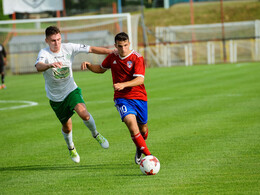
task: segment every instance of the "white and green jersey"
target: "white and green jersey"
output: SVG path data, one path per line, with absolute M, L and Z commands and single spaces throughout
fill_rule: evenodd
M 50 68 L 43 72 L 43 74 L 45 81 L 45 88 L 47 96 L 51 101 L 58 102 L 63 101 L 71 92 L 77 88 L 77 86 L 74 80 L 72 70 L 72 63 L 75 55 L 79 53 L 89 53 L 90 46 L 81 44 L 65 43 L 61 43 L 60 53 L 55 53 L 51 52 L 49 47 L 44 49 L 40 49 L 37 60 L 35 64 L 40 62 L 48 64 L 55 62 L 62 62 L 62 68 Z

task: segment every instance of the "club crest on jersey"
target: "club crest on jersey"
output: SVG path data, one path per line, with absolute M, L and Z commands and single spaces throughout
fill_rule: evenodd
M 127 67 L 130 68 L 133 66 L 133 65 L 132 61 L 127 61 Z

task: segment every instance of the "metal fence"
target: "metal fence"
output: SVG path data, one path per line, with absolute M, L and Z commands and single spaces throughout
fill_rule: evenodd
M 156 31 L 155 35 L 156 39 L 156 43 L 150 43 L 147 48 L 140 48 L 143 54 L 147 56 L 147 64 L 150 66 L 172 66 L 181 65 L 210 64 L 229 62 L 232 63 L 250 61 L 260 61 L 260 20 L 254 21 L 224 23 L 225 30 L 223 38 L 221 24 L 192 25 L 178 26 L 156 27 Z

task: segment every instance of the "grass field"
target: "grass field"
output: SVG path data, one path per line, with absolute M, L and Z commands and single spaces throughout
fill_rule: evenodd
M 152 176 L 144 176 L 134 161 L 135 147 L 124 124 L 120 120 L 119 116 L 113 104 L 113 94 L 110 73 L 99 75 L 88 72 L 75 72 L 74 77 L 77 83 L 81 88 L 89 110 L 95 119 L 98 130 L 110 141 L 110 148 L 106 151 L 98 145 L 77 115 L 73 115 L 73 137 L 77 150 L 81 157 L 80 165 L 73 163 L 69 157 L 65 142 L 61 133 L 60 125 L 49 105 L 44 91 L 44 80 L 41 74 L 14 76 L 8 75 L 6 79 L 7 89 L 0 92 L 0 194 L 260 194 L 260 67 L 260 63 L 243 63 L 243 64 L 161 68 L 153 68 L 147 69 L 145 82 L 148 94 L 149 118 L 149 134 L 147 142 L 150 150 L 161 161 L 161 169 L 158 175 Z M 29 101 L 38 102 L 37 106 L 28 107 L 17 109 L 11 109 L 9 107 L 23 105 L 18 101 Z M 15 103 L 6 103 L 13 100 Z

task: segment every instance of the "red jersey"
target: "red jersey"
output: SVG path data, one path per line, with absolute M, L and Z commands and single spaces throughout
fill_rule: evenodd
M 112 76 L 113 80 L 113 84 L 118 83 L 126 82 L 132 80 L 138 76 L 144 77 L 145 75 L 145 66 L 143 57 L 138 53 L 136 51 L 132 50 L 130 54 L 128 56 L 124 57 L 123 58 L 118 55 L 120 54 L 115 54 L 113 53 L 108 55 L 103 62 L 102 61 L 101 67 L 105 69 L 111 69 Z M 124 90 L 114 92 L 114 99 L 118 98 L 135 99 L 147 101 L 147 95 L 144 84 L 141 85 L 132 87 L 129 87 L 122 89 Z

